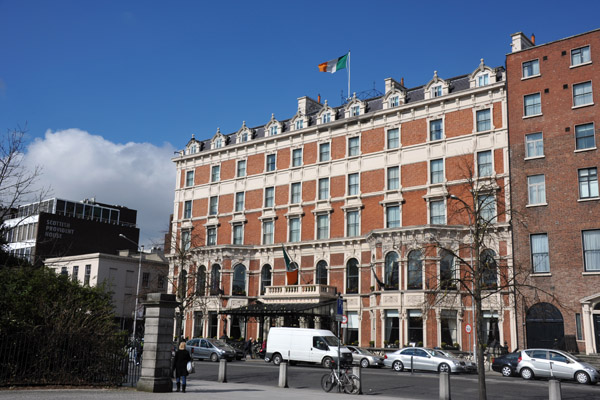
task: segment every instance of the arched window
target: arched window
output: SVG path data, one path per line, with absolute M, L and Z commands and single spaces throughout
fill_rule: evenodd
M 233 274 L 232 295 L 237 296 L 246 296 L 246 270 L 245 265 L 239 264 L 234 267 Z
M 353 259 L 348 260 L 347 264 L 346 273 L 346 293 L 352 294 L 353 293 L 358 293 L 359 278 L 358 269 L 358 262 L 355 258 L 351 258 Z
M 265 287 L 273 285 L 272 284 L 272 270 L 271 265 L 267 264 L 263 266 L 261 274 L 261 295 L 264 295 L 265 291 Z
M 485 249 L 481 254 L 480 259 L 480 263 L 482 282 L 482 289 L 493 289 L 497 288 L 497 264 L 495 258 L 496 255 L 494 251 L 489 249 Z
M 186 270 L 182 270 L 179 275 L 178 282 L 178 297 L 181 299 L 185 298 L 185 297 L 187 293 L 187 272 Z
M 196 280 L 196 294 L 200 296 L 204 296 L 206 293 L 206 267 L 203 265 L 198 268 Z
M 316 272 L 315 283 L 318 284 L 323 285 L 327 285 L 328 283 L 327 262 L 323 260 L 322 260 L 317 263 Z
M 211 269 L 211 285 L 210 294 L 213 295 L 217 295 L 221 293 L 220 286 L 220 266 L 217 264 L 213 264 L 212 268 Z
M 384 281 L 386 289 L 399 289 L 399 271 L 398 254 L 392 251 L 386 255 L 385 260 L 385 264 Z
M 409 253 L 408 260 L 408 267 L 407 288 L 415 290 L 422 289 L 422 255 L 420 250 L 414 250 Z
M 456 280 L 454 268 L 454 258 L 453 254 L 447 251 L 443 250 L 440 253 L 440 288 L 444 290 L 452 290 L 456 289 Z

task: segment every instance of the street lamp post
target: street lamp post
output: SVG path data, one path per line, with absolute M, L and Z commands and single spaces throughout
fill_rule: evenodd
M 476 362 L 477 353 L 476 346 L 476 336 L 475 330 L 476 326 L 475 315 L 475 303 L 473 293 L 472 295 L 472 339 L 473 361 Z M 474 260 L 473 259 L 473 249 L 474 243 L 473 232 L 471 232 L 471 238 L 470 255 L 472 268 L 476 268 L 473 265 Z M 455 195 L 449 195 L 449 198 L 461 202 L 468 210 L 468 206 L 465 201 Z M 469 225 L 471 231 L 472 225 L 471 214 L 467 211 L 467 215 L 469 220 Z M 481 327 L 477 327 L 478 330 Z M 475 283 L 473 281 L 473 286 Z
M 123 234 L 119 234 L 120 237 L 134 244 L 138 247 L 139 255 L 138 273 L 137 282 L 134 313 L 133 328 L 133 338 L 135 341 L 136 335 L 137 321 L 137 317 L 138 301 L 140 285 L 140 280 L 142 265 L 142 260 L 144 245 L 138 246 L 138 244 L 124 235 Z

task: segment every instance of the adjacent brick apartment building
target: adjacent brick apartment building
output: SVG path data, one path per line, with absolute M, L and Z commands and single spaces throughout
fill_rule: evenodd
M 508 98 L 510 157 L 512 204 L 514 208 L 514 241 L 515 267 L 530 270 L 529 283 L 538 289 L 523 292 L 523 297 L 518 296 L 519 336 L 527 347 L 562 347 L 572 351 L 598 353 L 600 348 L 600 218 L 600 199 L 598 189 L 598 168 L 600 161 L 597 145 L 600 114 L 597 103 L 600 99 L 600 29 L 545 44 L 538 45 L 521 33 L 512 34 L 512 52 L 506 57 Z
M 449 284 L 443 290 L 457 293 L 433 304 L 427 301 L 433 289 L 459 272 L 460 262 L 431 245 L 436 241 L 457 249 L 462 242 L 469 240 L 467 215 L 456 215 L 450 194 L 464 193 L 467 179 L 492 181 L 496 188 L 488 197 L 487 212 L 496 213 L 497 204 L 508 205 L 508 143 L 505 68 L 490 68 L 482 62 L 471 74 L 443 80 L 436 71 L 428 84 L 410 89 L 390 78 L 386 79 L 384 95 L 368 99 L 353 98 L 339 108 L 304 97 L 298 99 L 298 111 L 291 119 L 277 120 L 273 114 L 265 126 L 250 128 L 244 122 L 238 132 L 223 135 L 219 130 L 211 140 L 199 141 L 193 137 L 176 159 L 177 179 L 171 240 L 170 275 L 190 292 L 198 294 L 185 310 L 182 334 L 188 337 L 208 336 L 265 337 L 270 326 L 297 326 L 335 329 L 333 305 L 338 293 L 342 295 L 348 322 L 343 334 L 345 341 L 378 346 L 413 342 L 433 346 L 458 343 L 462 349 L 469 350 L 472 342 L 464 327 L 472 322 L 470 297 Z M 485 336 L 514 347 L 517 340 L 512 293 L 498 292 L 484 300 Z M 494 238 L 485 253 L 505 268 L 510 268 L 512 250 L 507 220 L 501 215 L 495 221 Z M 282 244 L 292 264 L 285 266 Z M 498 276 L 495 272 L 491 277 L 495 287 Z M 466 260 L 474 255 L 461 254 Z

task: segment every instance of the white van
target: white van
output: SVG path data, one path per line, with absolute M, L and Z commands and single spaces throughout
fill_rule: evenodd
M 279 365 L 282 361 L 286 360 L 292 363 L 299 362 L 320 363 L 326 368 L 331 368 L 332 362 L 338 358 L 338 338 L 329 330 L 279 327 L 274 327 L 269 330 L 267 341 L 265 361 L 272 360 L 275 365 Z M 341 346 L 340 349 L 342 365 L 348 364 L 352 364 L 352 353 L 345 346 Z

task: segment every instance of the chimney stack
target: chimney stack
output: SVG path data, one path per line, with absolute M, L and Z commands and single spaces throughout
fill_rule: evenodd
M 317 102 L 320 104 L 321 102 L 321 97 L 319 93 L 318 96 Z
M 403 87 L 404 85 L 404 79 L 402 76 L 401 79 L 400 83 Z
M 531 41 L 534 46 L 535 44 L 535 36 L 532 32 L 531 39 Z

